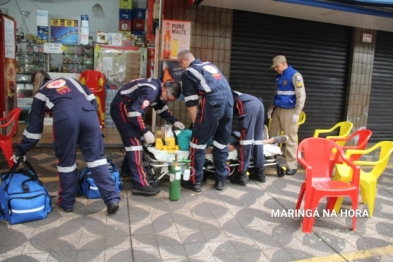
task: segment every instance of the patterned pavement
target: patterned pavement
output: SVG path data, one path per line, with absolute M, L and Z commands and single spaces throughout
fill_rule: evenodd
M 82 196 L 78 196 L 73 213 L 64 213 L 55 203 L 52 211 L 45 220 L 13 225 L 5 221 L 0 221 L 0 261 L 171 261 L 379 261 L 393 261 L 393 160 L 379 180 L 377 199 L 373 218 L 364 217 L 358 218 L 357 232 L 351 232 L 351 217 L 317 217 L 312 234 L 304 234 L 301 230 L 301 219 L 293 217 L 273 217 L 272 212 L 294 210 L 300 186 L 304 178 L 304 171 L 300 170 L 292 177 L 286 176 L 278 178 L 274 167 L 266 167 L 268 181 L 263 184 L 252 181 L 245 187 L 234 185 L 227 181 L 225 190 L 221 191 L 214 190 L 214 180 L 208 178 L 201 194 L 182 189 L 179 201 L 170 201 L 168 196 L 169 182 L 165 177 L 159 184 L 162 193 L 152 197 L 137 196 L 130 194 L 131 182 L 127 179 L 123 180 L 124 188 L 121 193 L 122 197 L 120 209 L 115 215 L 107 215 L 105 206 L 102 200 L 89 200 Z M 27 157 L 47 187 L 56 203 L 58 186 L 56 173 L 55 160 L 51 152 L 30 152 Z M 119 166 L 124 155 L 113 150 L 106 156 Z M 82 155 L 78 152 L 78 169 L 82 170 L 85 166 Z M 4 173 L 7 169 L 4 158 L 0 154 L 0 171 Z M 348 209 L 351 201 L 344 199 L 344 207 Z M 359 208 L 363 210 L 367 207 L 360 203 Z

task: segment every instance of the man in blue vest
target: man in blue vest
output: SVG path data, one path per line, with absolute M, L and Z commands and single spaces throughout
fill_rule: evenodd
M 51 80 L 48 74 L 42 71 L 37 71 L 32 75 L 36 85 L 42 86 L 34 96 L 29 117 L 29 124 L 23 133 L 23 138 L 18 144 L 18 149 L 13 157 L 14 161 L 23 156 L 33 147 L 38 143 L 41 137 L 43 130 L 44 117 L 46 112 L 51 112 L 53 116 L 53 134 L 55 155 L 58 160 L 56 161 L 59 180 L 59 192 L 58 205 L 66 212 L 72 212 L 79 186 L 79 177 L 76 160 L 76 151 L 78 144 L 85 159 L 92 176 L 107 207 L 107 213 L 115 213 L 119 208 L 120 195 L 117 191 L 114 180 L 111 178 L 107 164 L 107 160 L 104 154 L 104 144 L 97 112 L 98 106 L 94 94 L 86 87 L 73 78 L 63 77 Z
M 287 64 L 287 59 L 283 55 L 279 55 L 273 58 L 273 63 L 271 67 L 277 72 L 276 81 L 276 93 L 274 97 L 267 113 L 267 117 L 272 119 L 269 135 L 271 137 L 281 134 L 280 133 L 282 129 L 288 137 L 288 141 L 286 143 L 286 157 L 288 168 L 286 172 L 287 175 L 294 175 L 297 171 L 297 159 L 296 155 L 298 144 L 297 137 L 299 116 L 304 106 L 306 98 L 305 88 L 302 75 L 297 71 Z
M 190 158 L 192 167 L 195 169 L 195 175 L 188 181 L 182 181 L 182 186 L 187 189 L 190 189 L 196 192 L 201 192 L 202 188 L 201 184 L 203 176 L 203 167 L 205 160 L 206 149 L 208 140 L 213 137 L 213 156 L 216 173 L 216 182 L 215 186 L 216 190 L 223 190 L 225 186 L 225 181 L 229 174 L 229 168 L 226 163 L 228 156 L 228 145 L 230 141 L 234 100 L 232 95 L 230 86 L 225 77 L 216 66 L 209 62 L 203 62 L 199 59 L 195 59 L 194 55 L 189 50 L 183 50 L 178 53 L 178 58 L 180 66 L 185 70 L 181 76 L 184 98 L 193 126 L 193 130 L 190 145 Z

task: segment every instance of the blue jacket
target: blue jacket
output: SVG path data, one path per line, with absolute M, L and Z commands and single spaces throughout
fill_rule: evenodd
M 296 104 L 296 100 L 295 87 L 293 83 L 293 79 L 294 75 L 297 73 L 299 73 L 290 66 L 288 66 L 288 68 L 284 70 L 283 74 L 281 75 L 277 75 L 276 79 L 277 89 L 276 95 L 274 97 L 274 104 L 276 107 L 287 108 L 295 108 Z
M 218 97 L 222 94 L 226 94 L 230 87 L 226 79 L 220 70 L 213 64 L 209 62 L 203 62 L 196 58 L 184 72 L 181 77 L 184 97 L 185 102 L 187 107 L 195 106 L 198 105 L 199 95 L 204 96 L 209 93 L 217 93 Z M 225 95 L 226 96 L 222 96 L 221 100 L 231 100 L 233 99 Z M 234 102 L 230 102 L 231 107 Z

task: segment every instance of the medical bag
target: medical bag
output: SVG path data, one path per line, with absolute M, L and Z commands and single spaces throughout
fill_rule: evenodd
M 85 167 L 80 174 L 79 185 L 79 193 L 84 196 L 85 196 L 89 199 L 94 199 L 101 198 L 101 195 L 96 184 L 94 180 L 91 176 L 91 173 L 88 167 Z M 118 169 L 112 160 L 108 160 L 108 164 L 107 165 L 112 179 L 115 181 L 117 192 L 120 192 L 122 188 L 122 182 L 120 177 L 120 173 Z
M 45 219 L 52 209 L 51 197 L 43 183 L 39 179 L 36 173 L 30 163 L 23 160 L 23 157 L 20 157 L 17 162 L 8 172 L 1 175 L 0 196 L 0 219 L 8 221 L 11 225 L 26 222 Z M 18 169 L 19 163 L 23 163 L 24 168 Z

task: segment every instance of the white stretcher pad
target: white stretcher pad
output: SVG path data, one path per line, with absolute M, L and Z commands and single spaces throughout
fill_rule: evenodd
M 175 158 L 175 155 L 177 155 L 177 160 L 179 161 L 183 159 L 188 159 L 189 153 L 189 151 L 184 151 L 178 150 L 169 152 L 165 150 L 159 150 L 152 146 L 148 147 L 146 147 L 148 151 L 154 155 L 156 160 L 159 161 L 163 162 L 170 163 L 174 162 Z M 275 144 L 265 144 L 264 147 L 264 156 L 267 157 L 271 157 L 282 154 L 282 152 L 279 146 Z M 234 151 L 229 152 L 228 159 L 226 160 L 236 160 L 238 155 L 237 150 L 232 150 Z M 211 154 L 206 154 L 205 158 L 210 161 L 213 162 L 213 155 Z

